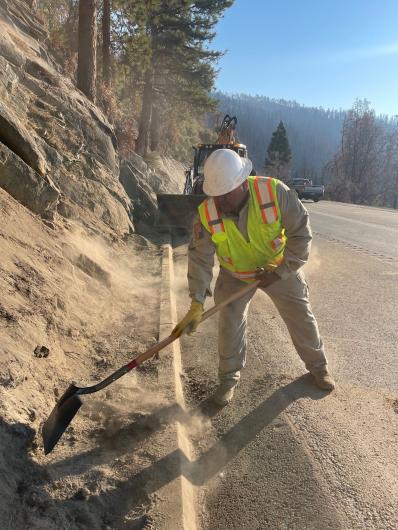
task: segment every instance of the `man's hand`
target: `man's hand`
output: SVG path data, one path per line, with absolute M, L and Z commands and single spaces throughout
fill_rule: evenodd
M 259 269 L 256 275 L 256 280 L 260 280 L 259 288 L 266 288 L 268 287 L 277 281 L 280 280 L 280 276 L 276 273 L 271 270 L 267 270 Z
M 177 325 L 171 332 L 179 337 L 185 330 L 189 335 L 196 330 L 198 326 L 202 319 L 203 313 L 204 311 L 203 304 L 195 300 L 192 300 L 190 309 L 185 316 Z

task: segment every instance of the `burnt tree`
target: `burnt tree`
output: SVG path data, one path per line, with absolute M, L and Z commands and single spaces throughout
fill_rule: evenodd
M 96 45 L 97 37 L 96 14 L 97 9 L 96 4 L 96 0 L 79 0 L 78 47 L 77 87 L 91 100 L 95 103 L 96 93 Z

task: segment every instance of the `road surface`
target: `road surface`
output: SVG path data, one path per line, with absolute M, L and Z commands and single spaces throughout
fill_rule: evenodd
M 216 409 L 207 398 L 215 388 L 217 380 L 217 319 L 203 324 L 195 335 L 183 338 L 183 358 L 187 399 L 200 427 L 191 430 L 195 454 L 190 479 L 196 487 L 199 506 L 200 528 L 209 530 L 274 529 L 398 529 L 398 211 L 325 202 L 307 203 L 314 234 L 312 256 L 305 268 L 313 307 L 324 340 L 331 369 L 337 381 L 337 389 L 330 395 L 315 388 L 301 361 L 295 352 L 286 329 L 275 308 L 264 293 L 258 291 L 251 305 L 249 315 L 248 360 L 234 401 L 222 410 Z M 186 272 L 186 246 L 174 248 L 178 282 L 183 285 Z M 188 305 L 187 292 L 179 289 L 178 299 L 181 316 Z

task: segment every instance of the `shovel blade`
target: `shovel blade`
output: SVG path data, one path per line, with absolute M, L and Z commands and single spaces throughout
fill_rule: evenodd
M 46 455 L 50 453 L 61 437 L 64 432 L 67 428 L 82 405 L 82 401 L 76 393 L 80 389 L 74 385 L 71 384 L 54 407 L 49 417 L 43 425 L 42 432 L 44 451 Z

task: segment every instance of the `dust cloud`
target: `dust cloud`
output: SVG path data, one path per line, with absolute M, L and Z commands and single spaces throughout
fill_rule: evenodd
M 64 235 L 63 256 L 69 265 L 67 282 L 71 287 L 63 293 L 65 319 L 69 327 L 69 334 L 64 340 L 64 349 L 69 366 L 76 361 L 96 371 L 89 379 L 98 380 L 103 379 L 116 369 L 145 351 L 157 341 L 158 323 L 160 268 L 159 248 L 134 233 L 124 242 L 107 240 L 97 235 L 89 234 L 77 224 L 68 232 Z M 124 376 L 122 385 L 114 383 L 105 393 L 111 397 L 112 408 L 109 401 L 98 402 L 91 397 L 85 400 L 87 413 L 99 415 L 104 426 L 110 424 L 109 418 L 116 418 L 116 423 L 124 423 L 128 417 L 125 403 L 137 402 L 143 415 L 149 414 L 158 407 L 165 404 L 160 394 L 142 384 L 148 374 L 150 379 L 157 369 L 150 364 L 149 369 L 145 367 L 141 375 L 135 370 Z
M 188 310 L 190 303 L 187 274 L 188 262 L 186 255 L 183 258 L 179 258 L 174 265 L 174 279 L 172 287 L 172 292 L 176 298 L 183 301 L 183 307 L 179 307 L 179 311 Z M 206 298 L 206 310 L 214 305 L 213 295 L 214 293 L 214 288 L 219 272 L 219 264 L 216 259 L 212 272 L 212 280 L 210 288 L 211 295 Z
M 89 419 L 96 422 L 102 431 L 103 437 L 109 439 L 113 437 L 117 437 L 120 431 L 127 426 L 134 429 L 134 423 L 145 424 L 150 427 L 151 423 L 155 425 L 159 423 L 156 417 L 158 411 L 168 406 L 169 402 L 162 394 L 149 388 L 142 388 L 139 383 L 139 376 L 135 371 L 125 376 L 124 383 L 115 383 L 105 392 L 105 399 L 87 397 L 83 399 L 85 405 L 84 412 Z
M 137 246 L 133 247 L 126 245 L 116 247 L 112 245 L 99 236 L 88 236 L 84 230 L 76 226 L 75 229 L 68 234 L 67 240 L 71 247 L 66 250 L 74 262 L 78 261 L 79 256 L 82 254 L 88 257 L 102 268 L 111 278 L 111 290 L 116 294 L 124 299 L 128 294 L 125 290 L 131 291 L 133 286 L 134 291 L 138 296 L 147 295 L 154 292 L 154 288 L 152 284 L 152 276 L 148 270 L 143 269 L 143 262 L 137 251 Z M 145 251 L 145 247 L 138 250 Z M 134 279 L 134 285 L 131 284 Z
M 305 273 L 309 275 L 317 273 L 320 269 L 321 265 L 321 260 L 319 250 L 316 245 L 313 245 L 311 251 L 310 256 L 308 261 L 303 268 Z
M 88 235 L 82 227 L 75 225 L 71 231 L 66 234 L 66 243 L 63 249 L 63 254 L 71 264 L 71 279 L 79 288 L 86 301 L 81 318 L 85 321 L 106 323 L 110 321 L 119 322 L 126 318 L 126 314 L 137 314 L 143 325 L 153 321 L 152 307 L 158 296 L 159 271 L 154 261 L 154 269 L 149 269 L 143 265 L 142 252 L 147 256 L 155 253 L 155 248 L 138 236 L 126 243 L 110 243 L 100 236 Z M 75 300 L 69 300 L 69 306 L 76 312 L 78 305 Z M 98 281 L 88 283 L 86 276 L 81 274 L 81 271 Z
M 188 410 L 178 417 L 177 418 L 186 430 L 187 434 L 190 438 L 197 438 L 206 437 L 210 434 L 212 430 L 212 426 L 210 418 L 197 410 L 190 411 Z

